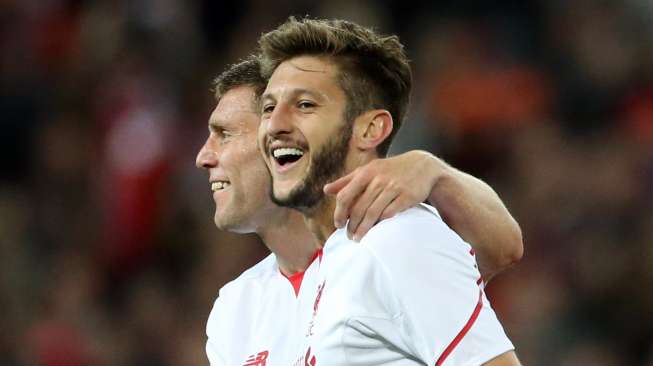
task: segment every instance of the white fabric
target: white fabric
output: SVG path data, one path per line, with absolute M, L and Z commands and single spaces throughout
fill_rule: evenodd
M 299 342 L 302 338 L 292 335 L 292 330 L 298 330 L 301 317 L 300 308 L 313 305 L 304 303 L 310 298 L 301 296 L 297 297 L 289 280 L 280 273 L 275 255 L 271 254 L 263 260 L 226 285 L 222 288 L 210 314 L 207 324 L 207 336 L 206 353 L 212 366 L 246 365 L 248 360 L 263 352 L 268 351 L 266 363 L 254 364 L 252 366 L 286 365 L 292 351 L 298 347 L 292 342 Z M 318 268 L 313 266 L 305 271 L 305 279 L 301 287 L 308 287 L 312 272 Z
M 348 241 L 344 229 L 336 231 L 326 242 L 322 258 L 313 262 L 307 270 L 297 298 L 289 281 L 279 273 L 274 256 L 270 256 L 221 290 L 207 325 L 207 353 L 212 365 L 288 366 L 293 365 L 333 366 L 344 365 L 433 365 L 470 320 L 478 304 L 481 291 L 477 282 L 480 276 L 469 246 L 443 223 L 433 208 L 422 204 L 378 224 L 358 243 Z M 513 348 L 505 334 L 486 298 L 482 295 L 480 312 L 469 330 L 442 365 L 479 365 Z M 266 352 L 264 361 L 255 361 L 260 352 Z

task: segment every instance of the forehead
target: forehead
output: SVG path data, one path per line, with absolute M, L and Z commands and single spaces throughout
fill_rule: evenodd
M 265 92 L 263 97 L 275 97 L 285 92 L 300 89 L 314 92 L 318 92 L 326 96 L 340 91 L 337 81 L 338 70 L 336 64 L 332 61 L 325 57 L 307 56 L 299 56 L 283 62 L 277 67 L 270 78 Z
M 254 104 L 256 95 L 254 87 L 246 86 L 240 86 L 226 92 L 220 99 L 216 107 L 211 115 L 209 123 L 214 124 L 221 125 L 239 123 L 249 123 L 257 125 L 259 121 L 259 117 L 254 108 Z

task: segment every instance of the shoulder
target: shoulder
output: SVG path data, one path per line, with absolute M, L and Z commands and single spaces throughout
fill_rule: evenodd
M 229 298 L 231 294 L 245 290 L 249 290 L 251 287 L 256 286 L 262 282 L 276 275 L 278 268 L 275 254 L 271 254 L 253 266 L 246 270 L 233 280 L 227 283 L 220 289 L 218 298 L 224 302 Z
M 277 262 L 274 254 L 270 254 L 260 262 L 246 270 L 235 279 L 227 283 L 221 288 L 210 313 L 207 325 L 207 331 L 214 324 L 229 318 L 231 313 L 237 310 L 239 301 L 244 294 L 250 296 L 258 294 L 258 289 L 264 288 L 266 283 L 269 279 L 274 278 L 278 270 Z
M 238 277 L 232 282 L 255 280 L 255 279 L 268 276 L 272 274 L 275 274 L 278 269 L 278 266 L 276 256 L 272 253 L 266 257 L 262 260 L 253 266 L 246 270 Z
M 275 275 L 278 268 L 275 254 L 270 254 L 258 263 L 246 270 L 233 280 L 225 284 L 220 290 L 220 296 L 222 296 L 223 292 L 229 292 L 239 288 L 252 285 L 273 275 Z
M 381 221 L 375 225 L 363 239 L 367 238 L 367 242 L 372 242 L 383 238 L 388 235 L 400 235 L 419 234 L 424 231 L 431 232 L 436 228 L 442 229 L 442 225 L 446 226 L 435 208 L 425 204 L 419 204 L 399 213 L 393 217 Z
M 221 335 L 225 329 L 229 329 L 233 323 L 240 319 L 238 314 L 243 314 L 242 303 L 256 303 L 256 298 L 260 298 L 270 280 L 274 280 L 277 269 L 277 263 L 275 255 L 271 254 L 259 262 L 245 271 L 235 279 L 222 286 L 210 312 L 206 326 L 206 332 L 209 337 L 215 337 Z
M 442 251 L 459 251 L 463 253 L 468 252 L 471 247 L 446 225 L 435 208 L 425 204 L 419 204 L 391 218 L 382 221 L 372 228 L 369 232 L 360 242 L 375 250 L 397 252 L 403 252 L 415 250 Z
M 396 285 L 399 292 L 413 286 L 424 286 L 423 282 L 427 279 L 431 286 L 439 287 L 441 282 L 453 282 L 470 283 L 474 285 L 480 276 L 474 256 L 470 245 L 465 242 L 443 222 L 435 209 L 426 205 L 418 205 L 394 217 L 379 223 L 361 241 L 361 245 L 369 255 L 374 266 L 379 268 Z

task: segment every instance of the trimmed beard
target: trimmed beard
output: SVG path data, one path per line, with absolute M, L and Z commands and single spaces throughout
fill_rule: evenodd
M 282 199 L 275 196 L 274 189 L 270 189 L 270 196 L 272 201 L 279 206 L 292 208 L 304 212 L 308 211 L 313 208 L 322 201 L 325 195 L 323 189 L 324 185 L 341 176 L 345 168 L 344 163 L 349 150 L 349 145 L 352 135 L 353 123 L 349 122 L 345 122 L 344 126 L 340 129 L 338 133 L 323 146 L 314 156 L 311 161 L 308 174 L 301 183 L 289 193 L 287 197 Z

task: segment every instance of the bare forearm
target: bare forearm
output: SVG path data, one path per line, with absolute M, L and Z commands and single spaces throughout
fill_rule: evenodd
M 523 246 L 521 230 L 496 193 L 491 187 L 479 179 L 458 170 L 448 165 L 438 158 L 432 157 L 443 173 L 438 178 L 427 200 L 438 209 L 447 224 L 475 249 L 481 273 L 486 280 L 520 259 L 523 253 Z

